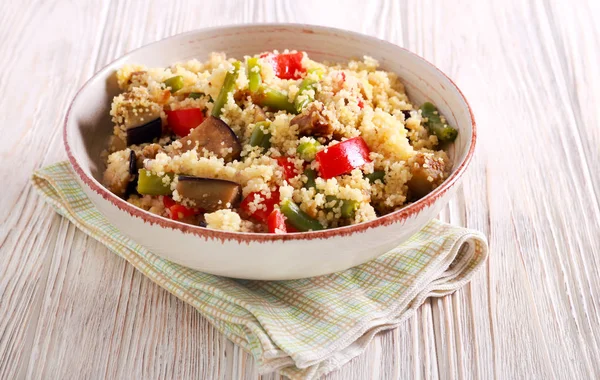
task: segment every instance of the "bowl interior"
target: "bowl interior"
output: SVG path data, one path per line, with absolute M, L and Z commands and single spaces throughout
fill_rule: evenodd
M 335 29 L 304 25 L 272 25 L 264 24 L 213 28 L 181 34 L 146 46 L 134 51 L 111 63 L 94 76 L 78 93 L 67 116 L 66 127 L 66 139 L 75 160 L 87 176 L 91 177 L 100 184 L 104 165 L 101 155 L 112 132 L 112 125 L 109 114 L 111 100 L 119 91 L 114 74 L 119 67 L 126 63 L 140 63 L 150 67 L 166 67 L 176 62 L 192 59 L 205 60 L 212 51 L 223 51 L 230 57 L 240 58 L 263 51 L 277 49 L 281 51 L 285 49 L 306 51 L 312 59 L 343 62 L 352 59 L 361 59 L 365 54 L 379 60 L 382 69 L 394 72 L 399 75 L 413 104 L 419 105 L 426 101 L 434 102 L 450 123 L 459 130 L 458 138 L 448 152 L 453 161 L 453 172 L 466 160 L 472 143 L 472 116 L 465 100 L 459 90 L 447 77 L 431 64 L 414 54 L 393 44 L 367 36 Z

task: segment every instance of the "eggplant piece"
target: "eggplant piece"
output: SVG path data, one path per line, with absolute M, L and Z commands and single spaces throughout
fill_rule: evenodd
M 137 191 L 138 178 L 137 161 L 136 153 L 132 150 L 130 150 L 129 165 L 129 171 L 130 177 L 125 194 L 126 197 L 132 194 L 138 194 Z
M 203 178 L 191 176 L 179 175 L 176 189 L 180 196 L 194 201 L 196 207 L 204 210 L 207 212 L 213 212 L 222 209 L 231 208 L 238 203 L 241 197 L 241 186 L 234 182 L 219 179 Z
M 236 135 L 227 124 L 218 118 L 211 116 L 203 121 L 199 126 L 191 130 L 189 135 L 178 140 L 183 146 L 175 153 L 182 153 L 191 150 L 197 145 L 199 150 L 203 148 L 209 151 L 228 162 L 232 161 L 240 157 L 241 149 L 241 145 Z
M 132 175 L 136 175 L 137 173 L 137 163 L 136 152 L 135 154 L 134 150 L 130 150 L 129 165 L 129 174 Z
M 304 109 L 302 113 L 296 116 L 290 121 L 290 125 L 297 125 L 301 136 L 324 137 L 329 137 L 333 134 L 334 130 L 332 125 L 323 114 L 323 104 L 311 103 L 308 107 Z
M 160 138 L 162 131 L 162 121 L 160 117 L 145 124 L 135 127 L 129 128 L 126 130 L 127 136 L 127 145 L 131 145 L 134 144 L 138 145 L 143 143 L 152 142 L 156 138 Z

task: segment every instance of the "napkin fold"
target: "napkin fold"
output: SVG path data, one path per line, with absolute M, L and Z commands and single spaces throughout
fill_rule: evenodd
M 253 355 L 261 373 L 277 370 L 293 379 L 313 379 L 338 368 L 353 358 L 361 354 L 376 333 L 396 327 L 406 319 L 430 296 L 438 297 L 450 294 L 468 282 L 488 257 L 487 239 L 479 232 L 433 220 L 407 242 L 374 260 L 341 272 L 312 278 L 284 281 L 255 281 L 226 278 L 193 270 L 162 259 L 122 234 L 106 220 L 81 189 L 69 164 L 62 162 L 37 170 L 32 177 L 33 185 L 39 193 L 58 213 L 67 218 L 85 233 L 107 246 L 111 251 L 125 259 L 151 280 L 194 307 L 218 329 L 231 340 Z

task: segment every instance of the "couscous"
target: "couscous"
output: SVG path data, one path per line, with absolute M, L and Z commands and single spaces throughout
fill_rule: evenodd
M 410 102 L 398 77 L 394 73 L 378 70 L 378 62 L 370 57 L 342 64 L 313 61 L 305 52 L 272 51 L 236 60 L 214 52 L 206 62 L 193 60 L 166 68 L 153 68 L 132 64 L 124 65 L 116 74 L 121 93 L 113 99 L 110 112 L 115 127 L 107 151 L 104 183 L 110 191 L 144 210 L 182 222 L 220 230 L 266 233 L 284 233 L 319 230 L 365 222 L 399 209 L 431 192 L 447 178 L 452 164 L 443 148 L 456 138 L 457 133 L 430 102 L 417 108 Z

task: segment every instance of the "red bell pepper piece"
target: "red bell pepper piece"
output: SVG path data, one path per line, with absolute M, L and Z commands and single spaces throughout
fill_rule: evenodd
M 280 196 L 278 191 L 271 191 L 271 198 L 266 199 L 265 195 L 259 192 L 253 192 L 247 195 L 241 202 L 240 207 L 244 212 L 254 219 L 258 221 L 263 223 L 267 223 L 267 219 L 274 209 L 275 205 L 279 203 Z M 254 201 L 257 195 L 263 199 L 260 203 L 265 206 L 253 211 L 250 210 L 249 204 Z
M 370 161 L 369 155 L 370 151 L 363 138 L 358 136 L 326 148 L 320 151 L 316 154 L 316 159 L 319 164 L 319 171 L 322 178 L 327 179 L 344 174 L 350 173 L 354 169 L 362 166 Z
M 359 98 L 357 104 L 358 102 L 358 106 L 361 110 L 362 109 L 364 108 L 364 104 L 363 100 Z
M 178 220 L 198 214 L 200 211 L 197 209 L 189 208 L 177 203 L 170 197 L 164 196 L 163 199 L 163 204 L 168 211 L 169 217 L 174 220 Z
M 176 203 L 172 198 L 167 196 L 163 196 L 163 204 L 166 209 L 167 209 L 176 204 Z
M 276 159 L 280 167 L 281 166 L 284 170 L 284 179 L 288 180 L 298 175 L 299 174 L 296 169 L 294 163 L 289 160 L 288 157 L 278 157 Z
M 271 64 L 275 72 L 276 76 L 282 79 L 297 79 L 301 78 L 301 74 L 307 70 L 302 65 L 303 52 L 298 52 L 296 53 L 268 54 L 264 54 L 259 57 L 266 58 Z
M 202 123 L 204 119 L 204 115 L 202 111 L 198 108 L 191 108 L 187 109 L 182 109 L 171 111 L 165 111 L 167 115 L 168 120 L 168 124 L 171 129 L 177 136 L 184 137 L 188 135 L 192 129 L 198 126 Z
M 269 214 L 267 224 L 269 233 L 287 233 L 287 227 L 285 221 L 285 217 L 281 211 L 276 209 Z

